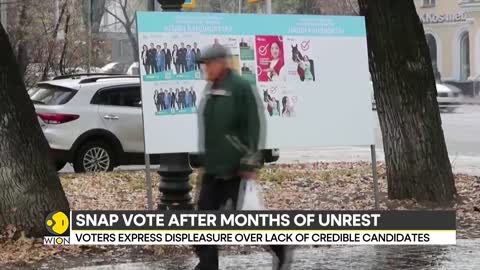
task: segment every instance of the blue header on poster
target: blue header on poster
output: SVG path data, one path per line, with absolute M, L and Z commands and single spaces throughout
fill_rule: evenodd
M 145 33 L 157 33 L 161 32 L 214 34 L 219 35 L 275 35 L 298 36 L 324 36 L 347 37 L 362 37 L 366 36 L 365 24 L 364 17 L 358 16 L 328 16 L 306 15 L 275 15 L 241 14 L 204 13 L 184 12 L 144 12 L 137 12 L 138 31 Z

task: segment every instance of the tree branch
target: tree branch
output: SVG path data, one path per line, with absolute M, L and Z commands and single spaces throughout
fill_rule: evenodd
M 126 21 L 126 25 L 129 27 L 131 27 L 131 22 L 127 12 L 127 1 L 125 0 L 124 5 L 122 5 L 120 4 L 122 12 L 124 16 Z
M 111 15 L 121 23 L 123 27 L 124 26 L 126 28 L 128 27 L 124 21 L 118 16 L 109 10 L 107 9 L 105 9 L 106 12 Z

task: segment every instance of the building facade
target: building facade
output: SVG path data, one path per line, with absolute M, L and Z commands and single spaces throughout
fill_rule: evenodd
M 442 80 L 464 82 L 478 80 L 480 79 L 480 0 L 415 0 L 417 12 L 423 24 L 431 55 L 433 65 L 440 74 Z
M 136 10 L 147 10 L 147 5 L 146 1 L 138 0 L 129 0 L 124 8 L 126 10 L 123 10 L 118 1 L 106 1 L 106 9 L 112 13 L 104 12 L 100 26 L 100 35 L 110 49 L 111 47 L 111 53 L 110 58 L 112 62 L 128 63 L 132 63 L 134 60 L 132 45 L 126 32 L 125 27 L 122 22 L 126 22 L 127 18 L 124 16 L 128 16 L 128 20 L 133 20 L 135 15 Z M 131 30 L 134 34 L 136 30 L 135 24 L 132 24 Z

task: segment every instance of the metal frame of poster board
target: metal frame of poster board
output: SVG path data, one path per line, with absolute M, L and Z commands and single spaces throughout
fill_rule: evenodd
M 193 13 L 176 13 L 136 12 L 137 31 L 140 59 L 143 44 L 162 44 L 166 41 L 171 45 L 185 40 L 189 43 L 222 38 L 222 43 L 233 40 L 237 47 L 241 37 L 253 37 L 254 46 L 250 45 L 254 55 L 251 61 L 257 68 L 255 79 L 260 93 L 262 82 L 258 69 L 261 63 L 258 53 L 262 51 L 261 41 L 266 42 L 277 34 L 281 41 L 284 52 L 292 46 L 292 56 L 294 43 L 288 43 L 290 39 L 296 42 L 307 39 L 311 48 L 307 54 L 317 62 L 324 65 L 313 69 L 313 65 L 307 63 L 308 58 L 301 58 L 304 66 L 309 65 L 310 70 L 309 81 L 305 84 L 286 81 L 277 85 L 281 88 L 292 88 L 303 91 L 325 89 L 316 93 L 304 94 L 301 106 L 292 108 L 300 117 L 281 120 L 284 127 L 288 122 L 289 129 L 285 132 L 291 135 L 279 138 L 274 136 L 269 138 L 274 141 L 265 147 L 285 149 L 296 147 L 316 147 L 341 145 L 362 146 L 370 145 L 372 167 L 375 208 L 378 209 L 378 178 L 376 168 L 376 154 L 374 142 L 373 123 L 371 107 L 371 96 L 367 89 L 368 77 L 368 58 L 366 50 L 366 31 L 363 17 L 336 16 L 272 15 Z M 181 128 L 177 124 L 175 131 L 168 129 L 168 133 L 155 131 L 160 126 L 172 128 L 172 117 L 154 117 L 150 115 L 154 110 L 150 96 L 155 88 L 164 88 L 167 94 L 173 83 L 196 80 L 201 81 L 200 76 L 184 73 L 178 74 L 178 71 L 160 72 L 143 70 L 141 63 L 140 70 L 142 93 L 142 112 L 144 129 L 147 194 L 150 210 L 152 206 L 152 197 L 149 154 L 163 154 L 179 152 L 194 152 L 192 142 L 194 130 Z M 220 20 L 215 29 L 227 29 L 236 33 L 222 34 L 211 34 L 209 29 L 202 25 L 203 16 L 207 16 L 209 20 Z M 298 32 L 302 23 L 313 24 L 319 21 L 323 25 L 333 25 L 335 31 L 326 31 L 314 29 L 313 32 Z M 313 97 L 319 96 L 323 99 L 318 108 L 312 106 Z M 320 130 L 311 124 L 312 119 L 321 119 L 322 126 Z M 341 80 L 340 69 L 350 74 L 350 80 Z M 271 20 L 271 24 L 257 24 L 255 20 Z M 257 28 L 245 27 L 245 20 L 255 24 Z M 270 134 L 278 134 L 279 127 L 272 126 L 277 130 L 268 128 Z M 192 29 L 200 29 L 192 36 L 184 37 Z M 336 87 L 331 83 L 336 77 L 342 85 Z M 265 25 L 276 25 L 280 30 L 273 30 Z M 175 119 L 182 119 L 182 126 L 186 118 L 178 114 Z M 324 52 L 323 58 L 317 58 L 317 51 Z M 297 96 L 289 95 L 289 99 L 296 103 Z M 284 106 L 281 117 L 285 113 L 285 95 L 282 100 Z M 188 24 L 176 25 L 185 18 Z M 322 79 L 315 81 L 315 75 L 323 75 Z M 154 144 L 154 148 L 147 149 L 149 142 Z M 299 130 L 303 130 L 301 137 L 292 137 L 298 135 Z M 317 68 L 324 71 L 320 74 L 316 74 Z M 281 56 L 287 63 L 286 53 Z M 162 134 L 162 140 L 158 140 L 158 134 Z M 331 47 L 338 51 L 332 53 Z M 318 36 L 325 39 L 318 41 Z M 239 23 L 243 24 L 243 28 L 239 27 Z M 273 123 L 279 120 L 269 120 Z

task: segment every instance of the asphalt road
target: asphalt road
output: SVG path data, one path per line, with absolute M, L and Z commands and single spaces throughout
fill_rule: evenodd
M 448 149 L 451 161 L 455 172 L 466 173 L 480 175 L 480 106 L 476 105 L 462 105 L 455 113 L 442 113 L 442 121 Z M 334 148 L 317 148 L 303 149 L 281 150 L 279 163 L 323 161 L 347 161 L 370 160 L 370 147 L 336 147 Z M 377 159 L 381 161 L 383 157 L 381 132 L 376 111 L 372 112 L 375 119 L 375 139 L 377 150 Z M 134 170 L 143 169 L 145 166 L 123 166 L 116 169 L 119 170 Z M 73 168 L 68 164 L 61 172 L 64 173 L 73 172 Z
M 476 105 L 464 105 L 453 113 L 441 113 L 442 125 L 445 136 L 447 147 L 454 172 L 459 173 L 465 173 L 475 175 L 480 175 L 480 106 Z M 292 151 L 282 151 L 281 154 L 280 162 L 284 163 L 301 162 L 326 161 L 347 161 L 370 160 L 371 156 L 371 152 L 369 147 L 336 147 L 334 148 L 308 149 L 299 149 Z M 384 160 L 383 149 L 383 145 L 381 133 L 376 112 L 374 112 L 375 122 L 375 137 L 377 160 L 381 161 Z

